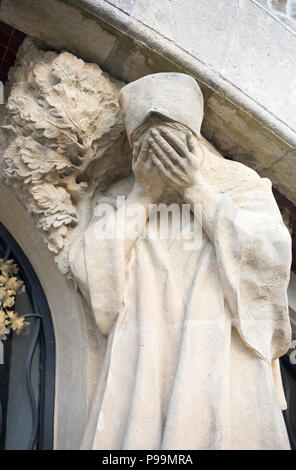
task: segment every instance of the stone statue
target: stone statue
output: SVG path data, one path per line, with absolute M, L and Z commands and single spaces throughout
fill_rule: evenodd
M 108 338 L 106 352 L 82 445 L 82 449 L 290 449 L 281 409 L 285 408 L 278 358 L 289 350 L 290 330 L 286 292 L 289 276 L 291 256 L 290 238 L 272 194 L 270 182 L 242 164 L 225 159 L 214 150 L 200 134 L 203 112 L 203 97 L 194 79 L 184 74 L 160 73 L 142 78 L 123 87 L 119 94 L 119 101 L 129 141 L 133 151 L 133 176 L 113 184 L 99 195 L 96 208 L 87 228 L 74 242 L 70 250 L 70 268 L 82 293 L 92 307 L 98 329 Z M 151 204 L 174 202 L 179 205 L 200 206 L 202 213 L 200 243 L 192 249 L 185 249 L 187 226 L 179 237 L 160 238 L 157 231 L 162 215 L 153 211 Z M 111 225 L 121 218 L 128 227 L 136 223 L 143 229 L 147 227 L 150 237 L 100 237 L 97 230 L 103 223 Z M 144 217 L 127 210 L 136 203 L 143 208 Z M 107 202 L 117 209 L 104 213 L 99 208 Z M 126 196 L 125 202 L 116 206 L 117 196 Z M 195 216 L 193 209 L 188 224 L 193 228 Z
M 11 73 L 10 91 L 4 116 L 0 176 L 32 216 L 63 273 L 74 277 L 82 294 L 92 309 L 98 330 L 107 338 L 107 347 L 82 445 L 86 449 L 289 449 L 289 443 L 281 411 L 286 405 L 281 382 L 278 358 L 289 349 L 290 333 L 286 293 L 290 268 L 290 238 L 272 194 L 270 181 L 243 165 L 223 158 L 200 134 L 203 111 L 203 97 L 194 79 L 184 74 L 161 73 L 144 77 L 126 86 L 110 77 L 94 64 L 88 64 L 67 52 L 57 53 L 40 49 L 27 39 L 20 49 L 16 65 Z M 101 236 L 101 228 L 107 225 L 110 233 L 121 224 L 126 228 L 119 236 Z M 167 236 L 159 236 L 159 224 L 167 222 Z M 182 222 L 178 237 L 174 232 L 176 220 Z M 179 209 L 166 214 L 158 209 L 163 207 Z M 125 130 L 120 116 L 120 106 Z

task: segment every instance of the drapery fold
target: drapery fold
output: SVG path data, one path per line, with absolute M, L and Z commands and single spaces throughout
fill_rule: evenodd
M 287 298 L 287 289 L 290 275 L 291 257 L 291 239 L 288 231 L 282 220 L 280 213 L 271 191 L 271 184 L 269 180 L 256 178 L 225 194 L 220 200 L 217 210 L 215 224 L 215 247 L 221 283 L 225 297 L 230 307 L 235 324 L 244 342 L 260 356 L 269 362 L 283 355 L 289 348 L 291 337 Z
M 289 449 L 289 443 L 281 411 L 281 405 L 284 401 L 278 374 L 277 358 L 288 350 L 291 334 L 288 316 L 286 292 L 290 265 L 290 238 L 272 195 L 270 182 L 253 174 L 244 181 L 222 193 L 217 205 L 212 242 L 203 231 L 200 249 L 191 251 L 184 250 L 185 239 L 176 240 L 139 239 L 133 249 L 129 261 L 125 259 L 124 239 L 99 240 L 95 233 L 98 220 L 94 219 L 82 238 L 73 245 L 70 256 L 72 272 L 82 292 L 90 303 L 99 329 L 108 339 L 106 358 L 101 370 L 96 393 L 82 445 L 86 449 Z M 148 230 L 156 232 L 158 223 L 151 217 Z M 276 384 L 273 379 L 273 370 L 277 375 Z

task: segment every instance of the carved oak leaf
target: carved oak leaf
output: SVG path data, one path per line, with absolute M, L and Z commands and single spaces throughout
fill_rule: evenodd
M 37 185 L 32 188 L 32 194 L 34 199 L 37 203 L 38 207 L 35 211 L 37 213 L 42 213 L 44 217 L 40 218 L 43 230 L 48 231 L 53 227 L 57 228 L 63 225 L 67 225 L 77 222 L 77 211 L 73 208 L 70 197 L 66 190 L 61 187 L 56 187 L 52 184 L 44 183 L 41 185 Z
M 57 174 L 66 168 L 70 168 L 71 164 L 63 159 L 59 153 L 47 146 L 43 146 L 32 139 L 21 136 L 15 139 L 15 140 L 4 154 L 4 159 L 6 162 L 6 170 L 8 178 L 14 178 L 23 182 L 26 184 L 30 182 L 40 181 L 45 175 L 49 176 L 50 173 L 53 173 L 54 178 L 57 178 Z M 42 160 L 40 159 L 40 155 L 42 155 Z
M 129 175 L 131 167 L 131 155 L 125 132 L 121 121 L 117 96 L 122 84 L 110 77 L 94 64 L 89 64 L 69 53 L 44 52 L 36 47 L 31 40 L 26 40 L 20 48 L 15 66 L 11 75 L 10 94 L 6 106 L 8 115 L 6 124 L 3 128 L 9 140 L 9 145 L 0 163 L 4 180 L 12 189 L 30 213 L 41 230 L 50 250 L 57 254 L 56 259 L 62 272 L 68 272 L 68 252 L 71 241 L 86 227 L 91 215 L 93 194 L 121 176 Z
M 76 84 L 88 79 L 86 63 L 83 60 L 78 58 L 67 52 L 63 52 L 53 63 L 53 75 L 58 79 L 62 81 L 67 82 L 68 80 L 68 85 L 72 83 Z

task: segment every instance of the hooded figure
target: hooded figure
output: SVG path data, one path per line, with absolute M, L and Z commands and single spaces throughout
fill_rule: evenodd
M 281 410 L 286 406 L 280 376 L 278 358 L 288 350 L 291 336 L 286 293 L 289 277 L 291 257 L 290 238 L 272 194 L 270 181 L 259 177 L 254 171 L 239 163 L 224 159 L 200 136 L 203 108 L 202 94 L 194 79 L 184 74 L 167 73 L 147 76 L 123 87 L 119 97 L 123 117 L 131 147 L 140 145 L 155 117 L 168 126 L 190 130 L 198 141 L 203 154 L 199 170 L 204 186 L 197 194 L 206 228 L 202 226 L 200 243 L 189 251 L 185 246 L 188 241 L 186 226 L 178 239 L 170 234 L 165 240 L 157 235 L 159 218 L 151 213 L 148 223 L 149 238 L 135 237 L 127 249 L 126 241 L 119 238 L 99 239 L 98 224 L 111 215 L 102 216 L 99 203 L 97 211 L 85 233 L 73 246 L 70 253 L 70 265 L 81 291 L 91 306 L 98 328 L 108 338 L 106 352 L 82 445 L 83 449 L 290 449 L 289 442 Z M 132 187 L 134 181 L 130 178 L 114 185 L 105 193 L 103 201 L 114 205 L 116 196 L 130 194 L 134 202 L 138 193 Z M 186 202 L 167 187 L 159 196 L 159 202 Z M 191 212 L 190 227 L 194 227 L 194 216 Z M 211 223 L 206 222 L 209 212 L 213 214 Z

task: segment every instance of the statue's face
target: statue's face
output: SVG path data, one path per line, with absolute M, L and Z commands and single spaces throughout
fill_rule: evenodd
M 148 121 L 132 135 L 133 151 L 133 169 L 136 179 L 139 184 L 150 188 L 150 191 L 157 190 L 163 192 L 166 185 L 171 185 L 175 188 L 184 188 L 194 186 L 196 182 L 196 176 L 203 154 L 203 150 L 199 151 L 198 138 L 186 127 L 180 124 L 153 118 Z
M 159 117 L 151 117 L 144 125 L 135 132 L 133 140 L 133 147 L 140 148 L 144 139 L 149 136 L 149 130 L 153 129 L 157 130 L 159 127 L 168 129 L 178 137 L 182 142 L 186 143 L 186 136 L 189 130 L 180 124 L 176 124 Z

